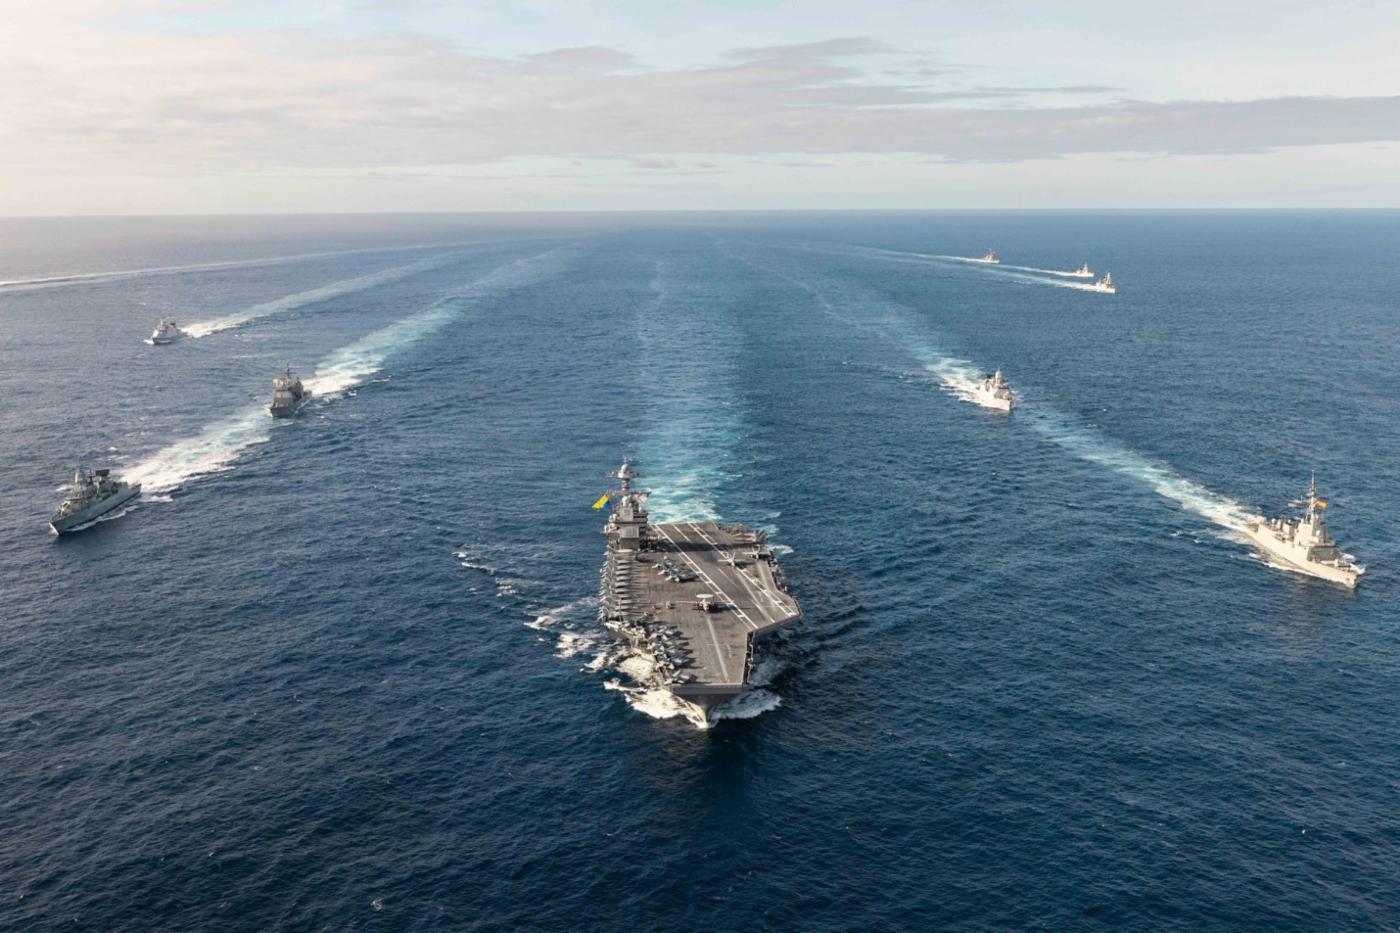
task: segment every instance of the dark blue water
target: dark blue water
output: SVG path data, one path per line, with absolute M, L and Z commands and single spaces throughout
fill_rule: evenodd
M 0 561 L 0 928 L 104 930 L 1372 929 L 1400 927 L 1400 545 L 1400 216 L 1393 213 L 941 214 L 484 219 L 374 218 L 3 221 L 0 241 Z M 600 516 L 588 508 L 623 454 L 636 456 L 662 517 L 711 515 L 768 527 L 807 618 L 770 648 L 761 691 L 702 731 L 629 679 L 629 663 L 594 624 Z M 1369 570 L 1355 593 L 1267 566 L 1230 531 L 1244 514 L 1281 509 L 1317 470 L 1335 535 Z M 121 517 L 59 541 L 44 526 L 77 457 L 112 463 L 147 484 L 144 500 Z M 990 246 L 1018 266 L 1111 270 L 1122 291 L 1107 297 L 1057 285 L 1044 274 L 937 261 Z M 314 401 L 295 422 L 273 424 L 260 410 L 284 361 L 311 379 Z M 1005 418 L 959 399 L 960 379 L 1003 366 L 1025 405 Z M 163 315 L 205 334 L 167 348 L 141 342 Z

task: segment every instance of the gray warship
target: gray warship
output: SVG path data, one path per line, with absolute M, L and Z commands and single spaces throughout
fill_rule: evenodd
M 53 531 L 60 534 L 75 530 L 114 510 L 140 494 L 141 483 L 129 483 L 113 478 L 106 468 L 89 471 L 79 464 L 75 472 L 69 492 L 57 511 L 51 516 L 49 524 Z
M 273 378 L 274 394 L 268 410 L 273 417 L 291 417 L 311 395 L 309 390 L 305 389 L 299 377 L 293 375 L 288 364 L 283 375 Z
M 607 540 L 599 597 L 599 615 L 603 623 L 654 661 L 656 683 L 687 704 L 708 723 L 714 707 L 748 690 L 757 640 L 800 619 L 800 607 L 786 589 L 775 557 L 761 531 L 710 522 L 651 523 L 643 507 L 647 494 L 631 488 L 636 475 L 627 459 L 613 476 L 621 484 L 594 504 L 600 509 L 609 500 L 614 506 L 603 532 Z

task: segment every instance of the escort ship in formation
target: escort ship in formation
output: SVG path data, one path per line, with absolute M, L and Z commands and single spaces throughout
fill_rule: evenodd
M 91 471 L 80 465 L 76 469 L 67 495 L 58 509 L 50 518 L 49 525 L 54 532 L 60 534 L 80 529 L 109 514 L 131 500 L 140 495 L 141 483 L 129 483 L 112 477 L 109 469 L 102 468 Z
M 79 465 L 75 473 L 68 495 L 49 521 L 52 530 L 60 534 L 85 528 L 97 519 L 109 514 L 123 504 L 139 495 L 142 485 L 120 480 L 112 476 L 109 468 L 102 468 L 90 471 Z M 274 392 L 268 411 L 274 417 L 284 418 L 293 416 L 312 394 L 287 366 L 283 375 L 273 378 Z M 150 341 L 157 344 L 168 343 L 182 335 L 172 322 L 163 321 Z M 167 326 L 175 329 L 175 334 L 167 339 L 156 339 Z
M 1310 482 L 1302 516 L 1295 519 L 1285 515 L 1246 525 L 1246 535 L 1269 556 L 1277 560 L 1284 569 L 1315 576 L 1354 589 L 1365 569 L 1343 553 L 1331 537 L 1323 515 L 1329 503 L 1317 496 L 1315 475 Z
M 283 375 L 273 378 L 274 391 L 268 412 L 274 417 L 292 417 L 309 398 L 312 393 L 303 386 L 301 379 L 293 374 L 288 364 Z
M 756 644 L 765 636 L 800 619 L 798 602 L 787 592 L 775 556 L 761 531 L 710 522 L 651 523 L 643 505 L 647 494 L 631 488 L 636 475 L 628 459 L 614 475 L 621 485 L 594 504 L 598 509 L 611 500 L 613 508 L 603 532 L 607 539 L 599 593 L 599 616 L 602 622 L 653 662 L 654 686 L 667 690 L 707 723 L 716 707 L 746 692 L 750 685 Z

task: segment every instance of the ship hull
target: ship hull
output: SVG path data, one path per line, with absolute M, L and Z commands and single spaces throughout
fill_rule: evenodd
M 1010 413 L 1012 409 L 1012 400 L 978 395 L 973 399 L 976 404 L 987 409 L 1004 413 Z
M 270 405 L 268 409 L 270 415 L 275 418 L 287 418 L 294 417 L 307 402 L 310 397 L 309 391 L 294 403 L 290 405 Z
M 139 496 L 141 488 L 139 483 L 133 485 L 119 493 L 91 505 L 84 509 L 61 518 L 50 519 L 50 527 L 55 533 L 62 534 L 80 530 L 90 523 L 116 509 Z
M 1359 570 L 1307 561 L 1300 556 L 1293 554 L 1287 545 L 1279 541 L 1268 531 L 1258 526 L 1250 526 L 1245 529 L 1246 535 L 1256 544 L 1261 551 L 1277 562 L 1279 566 L 1292 572 L 1308 575 L 1350 588 L 1355 588 L 1361 574 Z

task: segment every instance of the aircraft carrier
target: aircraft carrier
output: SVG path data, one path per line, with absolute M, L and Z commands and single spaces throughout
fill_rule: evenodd
M 763 533 L 740 526 L 703 522 L 651 523 L 643 507 L 647 493 L 632 490 L 632 481 L 637 475 L 626 459 L 614 476 L 621 484 L 594 504 L 598 509 L 611 500 L 613 510 L 603 531 L 607 541 L 599 599 L 601 621 L 654 661 L 656 681 L 708 722 L 714 707 L 745 692 L 749 686 L 756 640 L 800 618 L 799 605 L 787 592 L 773 552 L 766 544 Z

